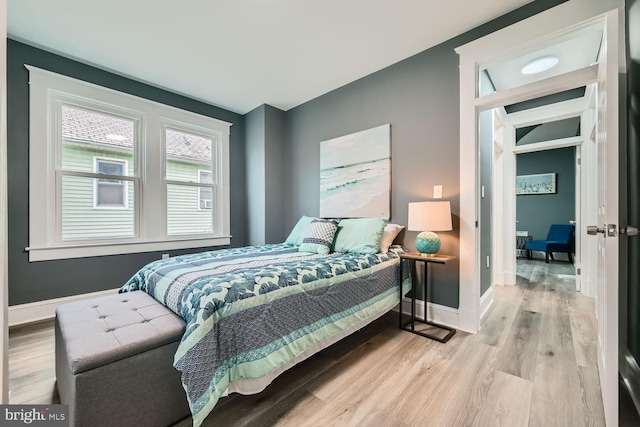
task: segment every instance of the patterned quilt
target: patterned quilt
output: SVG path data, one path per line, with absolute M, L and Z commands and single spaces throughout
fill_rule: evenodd
M 332 253 L 327 255 L 298 252 L 298 247 L 285 244 L 277 244 L 230 249 L 180 256 L 157 261 L 146 265 L 121 288 L 120 292 L 143 290 L 181 316 L 188 324 L 174 359 L 174 366 L 180 371 L 196 427 L 200 425 L 231 383 L 243 379 L 255 379 L 268 375 L 314 346 L 369 318 L 392 308 L 399 302 L 399 255 L 404 249 L 393 245 L 389 252 L 370 255 Z

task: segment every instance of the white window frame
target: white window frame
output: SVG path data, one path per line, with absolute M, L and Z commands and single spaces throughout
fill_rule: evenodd
M 26 65 L 29 71 L 30 85 L 30 135 L 29 218 L 29 262 L 38 261 L 216 246 L 230 244 L 229 145 L 230 123 L 193 113 Z M 134 186 L 135 236 L 126 238 L 83 240 L 62 240 L 60 192 L 62 175 L 96 178 L 98 174 L 60 170 L 60 163 L 62 139 L 59 124 L 60 107 L 63 103 L 136 120 L 136 133 L 139 143 L 134 144 L 135 153 L 134 176 L 118 177 Z M 166 126 L 212 136 L 215 142 L 215 178 L 216 188 L 214 192 L 215 226 L 213 233 L 190 235 L 168 235 L 166 225 L 166 198 L 165 151 L 162 133 Z
M 100 184 L 100 179 L 105 179 L 105 177 L 94 179 L 93 186 L 93 208 L 99 210 L 127 210 L 129 207 L 128 199 L 129 199 L 128 181 L 120 179 L 118 180 L 122 181 L 123 200 L 124 202 L 123 206 L 98 205 L 98 188 Z M 123 165 L 123 176 L 128 176 L 128 161 L 124 159 L 118 159 L 98 156 L 94 156 L 93 161 L 93 167 L 94 173 L 100 173 L 98 166 L 99 162 L 110 163 L 117 163 Z
M 201 207 L 202 197 L 201 192 L 203 187 L 201 186 L 199 187 L 198 188 L 198 198 L 197 202 L 198 210 L 201 211 L 209 211 L 213 209 L 213 195 L 215 192 L 215 188 L 212 188 L 212 197 L 211 202 L 212 206 L 208 208 L 206 206 L 203 208 Z M 208 174 L 211 175 L 211 180 L 213 183 L 213 175 L 212 171 L 198 169 L 198 183 L 203 184 L 202 180 L 201 180 L 203 172 Z

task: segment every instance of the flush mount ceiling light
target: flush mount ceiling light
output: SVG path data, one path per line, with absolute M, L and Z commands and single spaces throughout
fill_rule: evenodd
M 553 56 L 545 56 L 533 60 L 524 65 L 521 72 L 526 75 L 536 74 L 550 69 L 557 65 L 559 61 L 557 57 Z

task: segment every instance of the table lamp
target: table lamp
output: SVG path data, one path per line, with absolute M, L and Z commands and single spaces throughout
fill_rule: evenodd
M 417 250 L 421 253 L 427 256 L 437 253 L 441 245 L 440 239 L 434 231 L 448 231 L 452 230 L 451 210 L 449 201 L 428 201 L 408 203 L 408 231 L 420 231 L 415 242 Z

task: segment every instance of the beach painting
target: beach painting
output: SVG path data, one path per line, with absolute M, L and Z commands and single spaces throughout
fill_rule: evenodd
M 522 175 L 516 177 L 516 194 L 519 195 L 552 194 L 556 193 L 556 173 L 546 173 L 544 174 Z
M 390 123 L 381 126 L 329 140 L 320 142 L 320 216 L 324 218 L 390 217 L 391 168 Z

